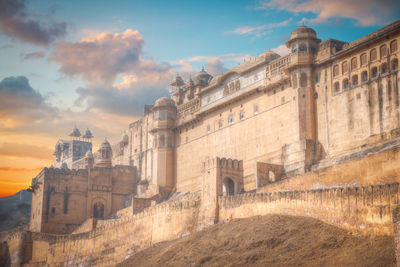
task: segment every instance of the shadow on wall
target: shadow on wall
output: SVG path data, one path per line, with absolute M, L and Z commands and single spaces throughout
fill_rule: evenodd
M 0 245 L 0 266 L 11 266 L 11 260 L 9 248 L 7 242 L 1 242 Z

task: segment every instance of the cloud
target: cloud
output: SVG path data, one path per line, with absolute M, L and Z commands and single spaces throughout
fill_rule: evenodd
M 65 22 L 58 22 L 48 18 L 45 20 L 39 20 L 31 16 L 25 5 L 25 0 L 0 0 L 0 29 L 4 34 L 22 40 L 22 41 L 40 45 L 47 45 L 66 34 L 66 30 L 67 26 Z
M 129 73 L 136 69 L 140 69 L 141 65 L 146 63 L 141 57 L 144 44 L 142 37 L 138 31 L 128 29 L 122 33 L 102 33 L 91 38 L 85 38 L 78 42 L 60 42 L 56 45 L 55 50 L 50 56 L 50 59 L 60 65 L 60 71 L 68 76 L 80 75 L 88 82 L 93 85 L 103 84 L 108 85 L 112 84 L 119 74 Z
M 7 167 L 0 167 L 0 171 L 4 171 L 19 172 L 24 172 L 39 171 L 44 168 L 41 167 L 37 168 L 23 168 Z M 18 182 L 15 184 L 26 184 L 24 183 Z
M 251 35 L 255 37 L 261 37 L 270 33 L 272 33 L 273 29 L 280 27 L 287 26 L 292 20 L 292 18 L 290 18 L 286 20 L 281 22 L 267 24 L 263 25 L 255 26 L 243 26 L 227 32 L 228 34 L 243 35 Z
M 5 142 L 0 147 L 0 156 L 13 157 L 23 158 L 27 158 L 42 159 L 47 160 L 52 159 L 52 150 L 46 147 L 33 145 L 21 144 L 17 143 Z
M 378 1 L 374 0 L 354 0 L 350 1 L 346 0 L 271 0 L 269 1 L 262 1 L 258 9 L 275 9 L 287 11 L 298 14 L 299 13 L 312 13 L 316 15 L 316 17 L 308 20 L 312 23 L 317 23 L 324 22 L 335 17 L 355 19 L 359 23 L 364 26 L 385 24 L 396 18 L 396 15 L 400 8 L 397 0 L 382 0 Z
M 281 45 L 277 47 L 272 49 L 271 50 L 276 53 L 280 55 L 280 56 L 284 56 L 290 53 L 290 49 L 285 46 L 287 45 Z
M 45 52 L 43 51 L 38 51 L 36 52 L 28 53 L 23 55 L 23 60 L 35 59 L 44 58 L 45 56 Z
M 0 83 L 0 127 L 11 128 L 25 122 L 33 122 L 53 118 L 57 116 L 57 109 L 48 104 L 42 95 L 31 87 L 27 78 L 23 76 L 13 77 L 4 78 Z
M 217 58 L 209 60 L 206 66 L 207 72 L 214 76 L 216 76 L 226 72 L 228 70 L 224 65 L 222 61 L 221 63 L 221 60 Z

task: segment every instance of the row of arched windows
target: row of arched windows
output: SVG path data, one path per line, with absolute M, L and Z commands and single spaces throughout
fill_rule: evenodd
M 367 59 L 367 53 L 364 53 L 360 55 L 359 60 L 357 57 L 353 57 L 350 61 L 350 71 L 352 71 L 356 70 L 359 66 L 361 67 L 366 65 L 368 60 Z M 380 46 L 379 51 L 380 58 L 383 58 L 387 56 L 389 52 L 386 44 Z M 376 48 L 374 48 L 370 50 L 369 54 L 370 62 L 371 62 L 377 59 L 378 57 Z M 342 74 L 346 74 L 349 70 L 349 66 L 347 61 L 345 61 L 341 64 L 341 68 Z M 390 44 L 390 53 L 398 52 L 397 51 L 397 40 L 393 40 Z M 333 76 L 335 77 L 339 75 L 339 65 L 335 65 L 333 68 Z
M 154 147 L 165 147 L 166 145 L 166 138 L 164 134 L 159 134 L 161 135 L 155 136 L 154 141 Z M 168 147 L 173 147 L 173 137 L 172 135 L 168 135 L 167 140 L 168 138 L 167 143 Z
M 378 71 L 378 67 L 372 67 L 371 70 L 370 75 L 370 79 L 375 79 L 378 77 L 379 71 L 381 75 L 383 75 L 389 73 L 389 70 L 386 62 L 380 65 L 379 70 Z M 343 92 L 349 89 L 350 89 L 350 83 L 348 78 L 344 78 L 346 79 L 343 79 L 341 85 L 340 84 L 339 82 L 335 82 L 334 85 L 334 94 L 338 94 L 341 90 L 340 88 L 342 87 Z M 355 87 L 359 85 L 359 78 L 357 74 L 356 74 L 351 77 L 351 87 Z M 398 69 L 398 61 L 397 59 L 393 59 L 391 65 L 391 70 L 393 71 L 397 71 Z M 368 81 L 368 72 L 364 70 L 361 74 L 361 82 L 363 83 Z

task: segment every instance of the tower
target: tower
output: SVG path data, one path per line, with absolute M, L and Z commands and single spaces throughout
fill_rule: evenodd
M 96 164 L 94 164 L 98 167 L 111 167 L 112 165 L 112 149 L 110 143 L 109 143 L 106 138 L 101 145 L 98 151 L 99 156 L 96 161 Z
M 176 114 L 176 108 L 175 103 L 173 100 L 166 97 L 162 97 L 156 101 L 153 110 L 154 117 L 153 124 L 151 131 L 154 137 L 153 171 L 153 175 L 151 183 L 166 189 L 172 189 L 174 186 L 174 135 L 173 128 L 175 124 Z

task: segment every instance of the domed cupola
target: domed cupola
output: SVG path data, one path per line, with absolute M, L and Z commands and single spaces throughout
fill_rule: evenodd
M 111 167 L 112 159 L 112 149 L 110 143 L 109 143 L 106 138 L 101 145 L 98 151 L 99 155 L 99 157 L 96 163 L 96 166 L 101 167 Z
M 202 67 L 202 70 L 194 75 L 193 80 L 195 86 L 207 86 L 210 81 L 213 77 L 204 70 L 204 67 Z
M 83 138 L 90 140 L 94 137 L 90 130 L 89 131 L 88 127 L 85 133 L 82 137 Z
M 70 137 L 74 138 L 78 138 L 82 135 L 81 134 L 78 128 L 75 126 L 71 133 L 69 135 Z
M 170 84 L 171 86 L 179 88 L 180 87 L 184 85 L 185 84 L 182 78 L 178 73 L 175 78 L 174 78 Z
M 157 99 L 153 107 L 154 108 L 168 107 L 175 106 L 175 104 L 174 100 L 171 99 L 167 97 L 162 97 L 158 99 Z
M 291 53 L 312 53 L 312 54 L 316 53 L 318 44 L 322 41 L 321 40 L 317 38 L 317 34 L 316 34 L 315 30 L 304 25 L 304 22 L 303 25 L 296 29 L 291 33 L 290 39 L 286 42 L 286 46 L 291 49 Z

